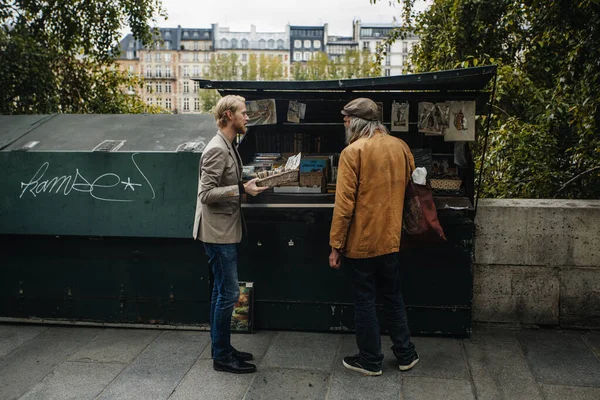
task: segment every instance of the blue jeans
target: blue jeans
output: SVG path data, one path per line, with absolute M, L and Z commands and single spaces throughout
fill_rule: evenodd
M 232 350 L 230 338 L 231 334 L 231 329 L 230 327 L 234 305 L 238 302 L 239 296 L 239 292 L 237 268 L 237 244 L 218 244 L 204 243 L 205 250 L 209 258 L 209 264 L 212 270 L 214 278 L 210 309 L 210 330 L 213 352 L 213 359 L 218 360 L 222 360 L 231 354 Z
M 361 360 L 374 368 L 381 368 L 383 357 L 381 346 L 380 329 L 376 314 L 376 291 L 379 287 L 384 303 L 384 309 L 388 325 L 388 330 L 393 343 L 392 350 L 396 358 L 400 361 L 410 360 L 415 351 L 414 345 L 411 341 L 401 289 L 399 258 L 398 252 L 372 258 L 362 259 L 355 259 L 345 258 L 345 264 L 344 269 L 352 281 L 355 307 L 355 322 L 356 340 Z

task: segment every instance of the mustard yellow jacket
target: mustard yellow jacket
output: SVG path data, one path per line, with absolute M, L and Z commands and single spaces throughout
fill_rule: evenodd
M 361 138 L 347 146 L 340 155 L 338 170 L 335 203 L 333 217 L 330 233 L 330 247 L 343 250 L 344 256 L 351 258 L 370 258 L 399 251 L 400 245 L 404 196 L 410 173 L 410 167 L 414 169 L 414 159 L 407 144 L 403 140 L 377 131 L 371 138 Z

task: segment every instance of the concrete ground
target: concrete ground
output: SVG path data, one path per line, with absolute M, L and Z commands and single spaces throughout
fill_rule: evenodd
M 397 400 L 428 399 L 460 400 L 471 399 L 570 399 L 600 399 L 600 332 L 541 330 L 505 330 L 497 328 L 478 328 L 469 339 L 414 337 L 421 360 L 411 372 L 398 372 L 391 354 L 389 337 L 383 339 L 385 359 L 382 377 L 365 377 L 342 367 L 341 358 L 356 352 L 353 334 L 340 334 L 262 331 L 250 335 L 238 334 L 233 336 L 234 345 L 241 350 L 251 351 L 255 354 L 258 373 L 246 375 L 213 372 L 208 332 L 0 324 L 0 400 L 58 399 L 170 399 L 274 399 L 393 399 Z

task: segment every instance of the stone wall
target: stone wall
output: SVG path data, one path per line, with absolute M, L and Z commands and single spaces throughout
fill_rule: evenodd
M 476 234 L 473 289 L 473 321 L 484 322 L 536 324 L 570 327 L 600 327 L 600 200 L 543 200 L 481 199 L 476 219 Z

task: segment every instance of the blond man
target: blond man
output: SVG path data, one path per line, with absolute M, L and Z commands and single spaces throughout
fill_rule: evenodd
M 239 96 L 225 96 L 215 105 L 214 116 L 218 130 L 204 150 L 200 161 L 196 211 L 193 232 L 194 239 L 202 241 L 207 255 L 214 279 L 210 310 L 210 319 L 213 365 L 214 370 L 235 373 L 250 373 L 256 371 L 255 365 L 247 363 L 254 358 L 251 353 L 237 351 L 231 344 L 230 323 L 234 306 L 239 299 L 239 291 L 237 269 L 237 247 L 242 237 L 242 219 L 240 205 L 240 196 L 245 193 L 255 196 L 267 189 L 256 186 L 256 179 L 242 184 L 242 161 L 234 143 L 236 135 L 245 133 L 248 120 L 244 98 Z

